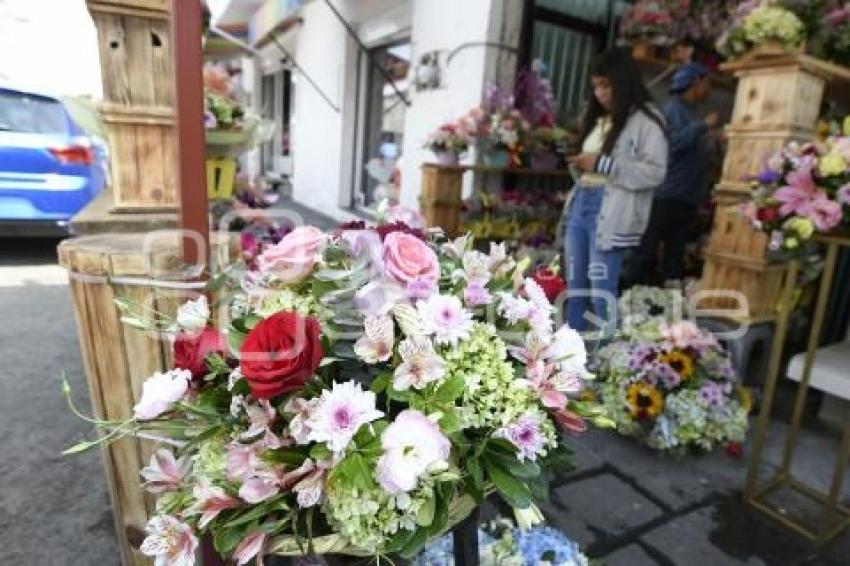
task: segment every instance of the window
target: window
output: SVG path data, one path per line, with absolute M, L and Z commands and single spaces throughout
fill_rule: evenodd
M 399 182 L 397 169 L 403 144 L 404 126 L 407 104 L 397 92 L 407 95 L 411 52 L 411 45 L 409 39 L 369 49 L 368 56 L 361 54 L 361 93 L 363 98 L 360 105 L 361 122 L 358 134 L 359 146 L 355 159 L 359 170 L 355 172 L 355 204 L 370 207 L 384 198 L 397 199 Z
M 292 173 L 289 164 L 292 152 L 291 139 L 292 127 L 294 82 L 291 72 L 286 68 L 275 73 L 262 76 L 261 88 L 261 113 L 263 118 L 275 122 L 275 133 L 271 140 L 263 144 L 261 148 L 261 170 L 265 173 L 275 176 L 288 175 Z

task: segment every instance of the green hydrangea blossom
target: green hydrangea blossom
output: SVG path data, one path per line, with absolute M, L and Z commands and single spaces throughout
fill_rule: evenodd
M 205 480 L 211 484 L 224 481 L 226 480 L 226 458 L 223 438 L 219 437 L 215 437 L 201 443 L 197 452 L 193 457 L 193 475 L 200 481 Z
M 325 308 L 311 295 L 300 295 L 288 289 L 274 291 L 264 296 L 261 300 L 259 306 L 255 309 L 255 313 L 265 318 L 282 311 L 294 311 L 304 316 L 315 315 L 321 317 Z
M 494 328 L 482 323 L 476 323 L 469 337 L 455 346 L 442 351 L 441 354 L 446 363 L 446 379 L 459 375 L 462 376 L 467 386 L 462 398 L 461 416 L 463 428 L 499 428 L 513 422 L 521 415 L 536 404 L 531 391 L 527 387 L 524 381 L 516 379 L 513 366 L 507 359 L 507 351 L 505 343 L 498 337 Z
M 789 46 L 798 46 L 804 38 L 805 30 L 802 21 L 792 12 L 783 8 L 768 6 L 759 6 L 743 21 L 743 30 L 746 40 L 753 44 L 757 44 L 772 40 L 778 40 Z
M 348 540 L 353 545 L 371 552 L 377 552 L 394 535 L 400 530 L 412 531 L 416 529 L 416 518 L 425 503 L 434 498 L 433 487 L 426 481 L 414 492 L 392 496 L 378 486 L 365 490 L 346 486 L 339 482 L 329 486 L 324 507 L 324 511 L 333 529 Z

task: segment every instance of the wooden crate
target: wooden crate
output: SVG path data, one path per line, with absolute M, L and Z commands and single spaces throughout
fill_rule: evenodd
M 180 264 L 177 239 L 158 240 L 147 257 L 142 253 L 145 234 L 102 234 L 65 240 L 58 248 L 59 261 L 68 271 L 76 322 L 93 410 L 98 417 L 114 420 L 124 420 L 132 415 L 132 407 L 140 399 L 142 384 L 151 374 L 169 368 L 171 345 L 164 335 L 153 335 L 122 324 L 113 299 L 121 297 L 151 306 L 162 312 L 173 314 L 178 306 L 192 292 L 153 288 L 148 285 L 130 284 L 128 279 L 150 277 L 146 264 L 153 266 L 154 274 L 176 273 Z M 153 509 L 153 498 L 141 489 L 139 471 L 147 463 L 155 447 L 149 442 L 126 438 L 116 442 L 101 450 L 123 566 L 148 566 L 152 562 L 138 551 L 149 515 Z M 227 234 L 214 234 L 212 246 L 218 258 L 238 256 L 237 242 Z M 106 277 L 116 278 L 111 283 Z
M 420 207 L 421 213 L 427 225 L 431 227 L 441 227 L 449 235 L 455 235 L 459 232 L 462 203 L 462 183 L 463 169 L 452 167 L 441 167 L 425 163 L 422 167 L 422 180 L 420 200 Z
M 172 108 L 166 107 L 152 107 L 124 106 L 104 103 L 100 109 L 106 126 L 110 155 L 110 162 L 115 211 L 120 212 L 154 211 L 173 209 L 178 205 L 178 189 L 176 183 L 176 133 Z
M 802 130 L 746 130 L 731 126 L 726 129 L 728 140 L 728 144 L 720 184 L 732 187 L 748 187 L 752 178 L 764 169 L 766 160 L 792 140 L 804 141 L 812 138 L 809 132 Z
M 174 103 L 173 75 L 173 53 L 171 45 L 169 13 L 166 8 L 167 0 L 136 0 L 132 2 L 89 2 L 88 7 L 97 30 L 104 100 L 113 103 L 127 105 L 172 107 Z
M 766 234 L 753 228 L 747 219 L 740 214 L 737 206 L 716 208 L 712 231 L 704 251 L 717 257 L 728 257 L 764 261 L 766 257 L 768 239 Z
M 723 317 L 750 321 L 770 319 L 776 315 L 781 293 L 788 271 L 787 264 L 774 264 L 763 261 L 742 259 L 706 252 L 702 278 L 699 285 L 701 299 L 694 305 L 701 310 L 712 309 L 731 311 Z M 723 295 L 731 290 L 739 294 Z M 745 311 L 735 312 L 744 307 Z
M 821 77 L 802 67 L 793 67 L 745 70 L 737 75 L 739 80 L 731 123 L 732 128 L 740 129 L 753 128 L 758 131 L 800 129 L 810 132 L 814 126 L 820 113 L 820 103 L 824 92 L 825 80 Z

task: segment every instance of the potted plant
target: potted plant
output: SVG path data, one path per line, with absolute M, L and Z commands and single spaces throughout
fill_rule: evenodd
M 454 123 L 445 123 L 429 135 L 424 145 L 425 148 L 431 150 L 434 154 L 439 165 L 446 166 L 456 166 L 460 156 L 468 150 L 471 139 L 470 134 L 464 122 L 459 121 Z
M 530 165 L 532 169 L 551 170 L 557 169 L 559 161 L 558 147 L 566 141 L 567 137 L 567 132 L 563 128 L 555 127 L 537 127 L 531 133 L 531 142 Z
M 493 167 L 517 167 L 522 165 L 522 154 L 526 152 L 529 139 L 530 127 L 528 122 L 519 110 L 513 109 L 507 111 L 497 112 L 490 116 L 490 123 L 489 135 L 482 140 L 483 151 L 482 155 L 485 165 Z
M 674 18 L 665 3 L 657 0 L 639 0 L 623 15 L 620 25 L 620 35 L 632 45 L 634 59 L 645 59 L 655 57 L 655 46 L 668 44 L 671 40 L 673 35 Z
M 728 56 L 739 56 L 756 47 L 765 53 L 782 54 L 801 50 L 806 36 L 805 24 L 792 12 L 779 6 L 763 6 L 753 0 L 740 4 L 731 29 L 718 39 L 717 50 Z

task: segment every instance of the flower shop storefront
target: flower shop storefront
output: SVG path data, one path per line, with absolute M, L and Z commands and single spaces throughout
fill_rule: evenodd
M 71 409 L 94 426 L 98 435 L 69 448 L 69 454 L 98 447 L 104 456 L 124 564 L 262 563 L 264 556 L 298 559 L 318 554 L 345 561 L 403 559 L 415 564 L 531 563 L 588 564 L 571 533 L 540 526 L 552 479 L 569 481 L 570 451 L 591 428 L 624 435 L 650 454 L 687 458 L 724 448 L 733 455 L 746 450 L 751 470 L 743 489 L 748 504 L 821 544 L 850 524 L 841 486 L 850 445 L 850 420 L 845 420 L 835 476 L 825 494 L 793 477 L 793 456 L 810 385 L 847 400 L 850 387 L 819 366 L 816 355 L 832 304 L 843 294 L 838 248 L 846 244 L 850 163 L 845 134 L 839 129 L 817 141 L 819 110 L 829 86 L 850 76 L 845 68 L 797 51 L 805 29 L 786 15 L 748 5 L 731 14 L 727 25 L 735 57 L 724 65 L 738 80 L 727 151 L 716 195 L 722 202 L 706 248 L 701 294 L 635 285 L 616 299 L 618 325 L 605 336 L 583 335 L 562 322 L 568 292 L 560 275 L 558 223 L 571 177 L 564 158 L 577 152 L 576 129 L 569 119 L 586 84 L 589 58 L 621 16 L 656 27 L 624 26 L 648 67 L 667 56 L 664 34 L 678 21 L 653 2 L 618 9 L 612 1 L 590 26 L 557 2 L 540 2 L 523 18 L 508 10 L 497 22 L 526 36 L 528 66 L 489 89 L 476 79 L 474 95 L 442 105 L 454 85 L 417 84 L 420 109 L 407 111 L 403 145 L 422 190 L 400 197 L 420 201 L 420 211 L 383 202 L 368 220 L 357 218 L 326 231 L 306 224 L 244 247 L 229 234 L 210 231 L 207 149 L 210 133 L 245 125 L 250 109 L 237 108 L 215 72 L 202 73 L 200 1 L 192 0 L 93 1 L 126 19 L 146 14 L 171 27 L 166 46 L 173 50 L 176 180 L 170 200 L 178 204 L 182 233 L 84 237 L 63 243 L 59 254 L 68 269 L 95 415 Z M 784 462 L 778 474 L 766 478 L 760 468 L 771 414 L 796 319 L 808 330 Z M 788 486 L 819 502 L 832 521 L 822 530 L 784 516 L 765 497 Z M 761 334 L 769 360 L 763 381 L 752 380 L 745 347 Z M 509 517 L 479 527 L 479 509 L 489 503 Z M 826 257 L 816 298 L 812 294 L 812 253 Z M 580 27 L 584 37 L 540 31 L 555 23 Z M 507 54 L 483 58 L 482 67 L 517 59 L 509 47 Z M 571 43 L 576 57 L 541 56 Z M 748 432 L 754 400 L 762 407 L 755 429 Z M 823 358 L 845 360 L 846 343 Z M 729 289 L 747 310 L 729 302 Z

